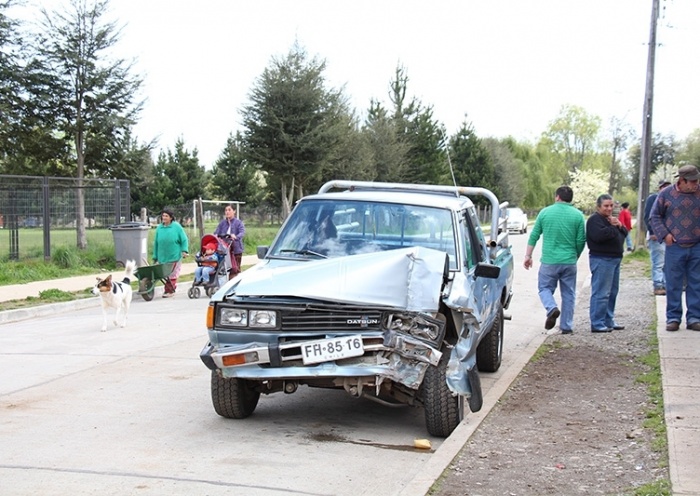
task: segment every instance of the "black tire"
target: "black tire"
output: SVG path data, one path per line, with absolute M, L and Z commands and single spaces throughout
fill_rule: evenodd
M 424 412 L 427 430 L 430 435 L 437 437 L 448 437 L 462 420 L 464 416 L 464 400 L 462 395 L 454 395 L 447 385 L 446 380 L 446 371 L 451 351 L 443 348 L 443 354 L 437 367 L 430 366 L 426 372 L 422 385 L 423 391 Z
M 188 290 L 187 294 L 190 299 L 194 299 L 195 298 L 195 294 L 194 289 L 196 288 L 190 287 Z
M 496 372 L 500 367 L 502 360 L 504 329 L 503 308 L 499 301 L 496 318 L 489 332 L 483 337 L 477 348 L 476 358 L 479 371 L 486 372 Z
M 206 295 L 210 297 L 216 292 L 218 288 L 211 286 L 206 289 Z
M 150 278 L 146 277 L 139 280 L 139 292 L 145 301 L 151 301 L 154 297 L 154 288 L 152 287 L 152 283 Z M 150 290 L 147 289 L 150 287 Z
M 259 400 L 260 392 L 253 390 L 248 381 L 241 379 L 220 377 L 217 371 L 212 371 L 211 378 L 211 396 L 213 405 L 217 414 L 225 418 L 242 419 L 248 417 L 254 412 Z

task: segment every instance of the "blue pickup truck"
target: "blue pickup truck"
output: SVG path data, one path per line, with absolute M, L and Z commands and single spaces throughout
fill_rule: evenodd
M 277 392 L 294 393 L 300 385 L 337 389 L 387 405 L 410 405 L 424 408 L 427 431 L 435 437 L 447 437 L 462 420 L 466 403 L 473 412 L 480 410 L 483 402 L 479 372 L 497 372 L 503 359 L 504 313 L 512 297 L 513 262 L 503 208 L 494 194 L 483 188 L 336 180 L 323 184 L 318 193 L 301 198 L 269 247 L 258 247 L 260 262 L 224 285 L 211 299 L 207 314 L 208 342 L 199 355 L 211 372 L 211 396 L 215 412 L 226 418 L 244 419 L 255 411 L 260 395 Z M 488 236 L 483 232 L 471 197 L 485 197 L 491 205 L 491 224 Z

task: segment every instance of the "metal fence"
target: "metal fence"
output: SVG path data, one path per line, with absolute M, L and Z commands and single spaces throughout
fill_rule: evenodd
M 86 229 L 104 229 L 113 224 L 130 220 L 130 186 L 128 180 L 120 180 L 89 178 L 84 179 L 51 177 L 0 175 L 0 230 L 9 233 L 9 258 L 16 261 L 19 257 L 20 230 L 43 230 L 43 257 L 48 260 L 51 256 L 51 232 L 57 230 L 75 230 L 77 226 L 77 209 L 78 191 L 82 189 L 84 200 L 84 225 Z

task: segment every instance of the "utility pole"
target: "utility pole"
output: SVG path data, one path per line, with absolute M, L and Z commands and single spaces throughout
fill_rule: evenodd
M 644 246 L 646 230 L 643 220 L 643 215 L 646 199 L 649 194 L 649 178 L 651 171 L 651 156 L 653 97 L 655 56 L 657 24 L 660 10 L 659 6 L 660 0 L 652 0 L 652 8 L 646 79 L 645 98 L 644 102 L 640 168 L 639 173 L 639 192 L 637 214 L 637 229 L 635 246 Z

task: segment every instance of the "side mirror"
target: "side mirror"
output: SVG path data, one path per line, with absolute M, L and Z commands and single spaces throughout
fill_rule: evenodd
M 257 252 L 257 256 L 260 260 L 264 259 L 270 247 L 266 246 L 257 246 L 256 250 Z
M 475 271 L 475 277 L 482 277 L 487 278 L 496 279 L 500 276 L 500 272 L 501 268 L 499 266 L 482 262 L 477 264 Z

